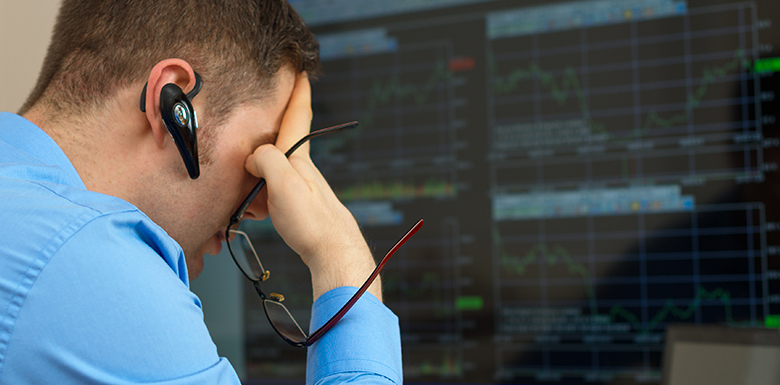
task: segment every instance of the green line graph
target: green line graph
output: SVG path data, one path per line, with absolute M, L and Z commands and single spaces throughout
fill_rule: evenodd
M 604 132 L 604 126 L 590 119 L 590 108 L 585 96 L 581 81 L 573 67 L 569 66 L 565 68 L 560 83 L 553 72 L 544 70 L 536 63 L 532 63 L 526 68 L 522 68 L 514 70 L 504 77 L 499 76 L 495 76 L 493 82 L 493 90 L 496 95 L 501 95 L 508 94 L 516 90 L 521 81 L 538 78 L 542 87 L 549 91 L 553 99 L 560 104 L 565 104 L 573 93 L 578 101 L 579 107 L 585 120 L 594 132 Z
M 431 359 L 420 361 L 414 364 L 409 364 L 405 366 L 404 371 L 411 375 L 420 376 L 456 377 L 463 375 L 463 368 L 462 363 L 458 360 L 450 353 L 445 353 L 442 357 L 440 362 L 435 362 L 435 359 Z
M 349 141 L 359 135 L 364 130 L 376 124 L 376 114 L 379 109 L 401 101 L 410 100 L 416 105 L 422 105 L 428 102 L 434 92 L 442 83 L 450 80 L 454 75 L 448 68 L 445 61 L 437 61 L 427 79 L 421 83 L 406 82 L 401 80 L 402 75 L 394 75 L 386 80 L 374 80 L 370 88 L 359 120 L 360 124 L 357 128 L 336 136 L 332 136 L 325 140 L 321 140 L 312 145 L 317 151 L 328 153 L 343 149 Z
M 427 309 L 437 317 L 450 317 L 455 310 L 455 304 L 452 299 L 446 298 L 443 292 L 442 282 L 442 278 L 440 274 L 436 272 L 425 272 L 420 279 L 403 279 L 395 274 L 386 274 L 383 278 L 382 282 L 384 294 L 387 301 L 401 300 L 406 302 L 413 301 L 423 301 L 427 303 L 431 303 L 435 305 Z
M 498 251 L 501 266 L 518 275 L 524 275 L 528 265 L 541 261 L 553 266 L 559 264 L 564 264 L 570 274 L 581 277 L 585 286 L 589 309 L 591 317 L 600 315 L 592 276 L 590 270 L 583 264 L 575 261 L 567 249 L 559 245 L 548 246 L 544 244 L 535 245 L 523 255 L 513 255 L 503 250 L 503 244 L 499 232 L 494 232 L 493 238 Z M 611 322 L 617 322 L 621 319 L 631 324 L 633 328 L 642 333 L 653 331 L 660 324 L 672 317 L 685 321 L 691 318 L 701 306 L 703 302 L 716 300 L 720 302 L 724 309 L 726 323 L 735 323 L 732 312 L 731 292 L 722 288 L 716 288 L 710 291 L 699 285 L 695 295 L 686 306 L 678 307 L 672 299 L 667 299 L 665 305 L 650 318 L 646 325 L 633 313 L 619 305 L 613 305 L 607 314 Z
M 674 316 L 681 320 L 688 320 L 693 316 L 703 300 L 718 300 L 723 304 L 725 315 L 726 323 L 734 323 L 732 312 L 731 295 L 729 291 L 721 288 L 717 288 L 711 291 L 707 291 L 704 287 L 699 286 L 696 295 L 688 306 L 683 308 L 676 306 L 672 300 L 668 299 L 662 309 L 658 311 L 648 323 L 646 330 L 649 331 L 654 329 L 657 325 L 665 320 L 670 316 Z M 619 317 L 624 319 L 629 322 L 637 329 L 641 328 L 641 322 L 635 315 L 619 305 L 613 305 L 609 312 L 610 319 L 614 320 Z
M 593 133 L 607 133 L 605 126 L 601 123 L 593 120 L 591 116 L 591 110 L 583 88 L 582 82 L 573 66 L 566 66 L 559 78 L 554 72 L 543 69 L 536 63 L 531 63 L 527 67 L 516 69 L 503 76 L 495 75 L 493 79 L 493 93 L 498 96 L 509 94 L 518 89 L 522 81 L 538 79 L 540 86 L 551 95 L 552 99 L 561 105 L 566 104 L 570 98 L 575 98 L 584 121 Z M 730 61 L 720 66 L 707 67 L 702 71 L 700 83 L 697 88 L 687 95 L 685 107 L 681 112 L 664 117 L 656 111 L 649 112 L 642 127 L 635 128 L 632 133 L 633 139 L 642 135 L 652 128 L 657 127 L 664 128 L 686 123 L 690 121 L 694 109 L 699 106 L 708 93 L 710 86 L 726 76 L 742 69 L 750 70 L 751 66 L 749 61 L 742 50 L 737 50 Z M 493 73 L 498 72 L 494 64 Z
M 441 285 L 441 279 L 439 273 L 427 272 L 423 274 L 422 279 L 413 281 L 407 280 L 402 280 L 396 275 L 388 274 L 383 277 L 383 290 L 389 294 L 394 295 L 396 294 L 401 298 L 412 300 L 424 298 L 439 302 L 442 300 Z
M 521 275 L 525 274 L 526 266 L 539 260 L 544 260 L 547 264 L 554 265 L 561 263 L 565 265 L 569 273 L 582 277 L 585 285 L 591 314 L 596 315 L 598 311 L 598 306 L 589 270 L 584 265 L 574 261 L 567 250 L 560 245 L 556 245 L 550 248 L 544 244 L 538 244 L 521 257 L 511 255 L 503 251 L 500 246 L 503 244 L 499 232 L 494 232 L 494 242 L 499 248 L 501 265 L 512 269 L 516 274 Z
M 708 92 L 709 86 L 718 80 L 742 68 L 749 69 L 751 66 L 748 60 L 746 59 L 742 50 L 738 50 L 731 61 L 720 67 L 705 68 L 702 73 L 701 82 L 694 92 L 688 94 L 686 104 L 683 112 L 664 118 L 654 111 L 649 113 L 646 121 L 644 125 L 645 128 L 658 127 L 668 127 L 689 122 L 694 109 L 699 105 Z
M 415 104 L 420 105 L 427 103 L 431 95 L 441 82 L 449 81 L 452 77 L 452 73 L 448 69 L 444 61 L 438 61 L 433 70 L 425 82 L 421 84 L 407 83 L 401 81 L 399 76 L 397 75 L 384 82 L 380 80 L 375 80 L 371 86 L 367 100 L 367 106 L 361 116 L 361 124 L 368 126 L 374 123 L 374 115 L 379 108 L 389 105 L 398 100 L 411 99 Z

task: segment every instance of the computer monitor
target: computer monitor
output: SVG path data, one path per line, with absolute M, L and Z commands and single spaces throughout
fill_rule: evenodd
M 767 385 L 780 384 L 780 330 L 764 328 L 742 328 L 723 325 L 704 325 L 675 324 L 667 326 L 663 368 L 663 385 L 732 385 L 736 384 Z
M 315 33 L 321 45 L 322 75 L 313 85 L 314 129 L 358 119 L 359 128 L 312 141 L 313 159 L 360 224 L 373 251 L 380 257 L 420 217 L 426 224 L 387 264 L 383 278 L 385 303 L 400 317 L 406 383 L 660 384 L 666 325 L 674 322 L 747 326 L 780 325 L 780 236 L 780 194 L 777 105 L 780 2 L 773 0 L 597 0 L 579 1 L 429 0 L 290 0 Z M 305 372 L 305 351 L 287 346 L 268 325 L 254 290 L 247 284 L 245 302 L 247 378 L 300 382 Z M 305 266 L 274 232 L 270 223 L 247 223 L 245 229 L 255 238 L 264 266 L 274 273 L 267 290 L 282 293 L 297 319 L 306 319 L 311 305 L 310 278 Z

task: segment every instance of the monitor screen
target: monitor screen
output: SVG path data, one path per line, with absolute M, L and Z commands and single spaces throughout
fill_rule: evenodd
M 400 318 L 406 383 L 660 384 L 665 327 L 670 323 L 780 326 L 780 236 L 780 188 L 776 89 L 780 68 L 780 4 L 775 0 L 594 0 L 590 1 L 400 0 L 290 0 L 315 33 L 321 45 L 322 75 L 313 85 L 314 130 L 357 119 L 358 129 L 312 140 L 312 156 L 338 196 L 357 219 L 377 259 L 421 217 L 426 225 L 389 261 L 382 276 L 385 303 Z M 248 379 L 300 382 L 305 373 L 305 351 L 287 346 L 269 326 L 252 286 L 245 286 L 245 348 Z M 274 276 L 263 288 L 283 294 L 296 319 L 308 319 L 312 290 L 308 270 L 265 221 L 243 224 L 257 244 L 264 265 Z

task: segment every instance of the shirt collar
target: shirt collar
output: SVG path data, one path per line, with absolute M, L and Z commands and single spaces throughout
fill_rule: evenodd
M 81 178 L 69 159 L 55 141 L 45 132 L 40 128 L 28 120 L 21 116 L 12 113 L 4 112 L 0 112 L 0 140 L 27 153 L 44 164 L 52 165 L 60 167 L 64 172 L 70 181 L 72 186 L 77 187 L 86 188 Z

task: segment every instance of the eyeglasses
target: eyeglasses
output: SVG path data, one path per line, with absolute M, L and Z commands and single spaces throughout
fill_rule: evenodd
M 253 286 L 263 302 L 266 316 L 274 330 L 288 343 L 297 347 L 306 347 L 311 345 L 319 339 L 339 321 L 365 292 L 375 279 L 391 256 L 413 235 L 421 228 L 424 220 L 419 220 L 387 253 L 365 282 L 346 304 L 322 326 L 309 336 L 303 330 L 289 311 L 281 302 L 285 299 L 281 294 L 273 293 L 267 295 L 260 289 L 260 282 L 266 281 L 270 276 L 270 272 L 264 268 L 248 236 L 245 232 L 238 230 L 238 225 L 252 201 L 265 185 L 265 180 L 261 179 L 256 185 L 231 218 L 225 234 L 229 251 L 234 261 L 246 278 L 253 282 Z M 309 139 L 329 133 L 356 127 L 358 122 L 351 122 L 312 132 L 301 139 L 284 154 L 288 157 L 298 148 Z

